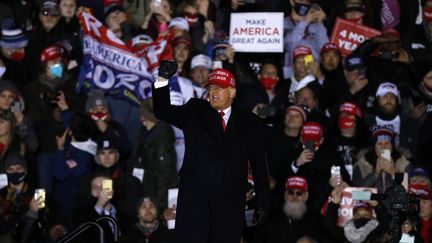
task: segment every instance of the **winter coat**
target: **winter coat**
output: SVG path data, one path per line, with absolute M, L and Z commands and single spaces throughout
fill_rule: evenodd
M 146 195 L 150 195 L 156 198 L 159 206 L 166 209 L 167 203 L 167 199 L 168 189 L 177 187 L 176 156 L 174 145 L 175 140 L 173 131 L 170 125 L 162 121 L 158 121 L 152 129 L 146 132 L 141 132 L 140 140 L 135 149 L 129 168 L 130 173 L 133 173 L 134 169 L 144 169 L 144 174 L 142 179 L 141 177 L 141 184 Z
M 82 177 L 91 172 L 92 166 L 93 168 L 94 155 L 88 151 L 85 151 L 73 145 L 74 143 L 70 143 L 65 150 L 58 150 L 54 153 L 53 170 L 53 174 L 55 179 L 54 184 L 53 200 L 56 205 L 59 215 L 67 219 L 71 220 L 73 211 L 75 207 L 75 202 L 77 190 L 77 184 L 80 177 Z M 93 147 L 94 153 L 96 149 L 96 144 L 90 140 L 88 143 L 90 148 L 94 143 Z
M 356 186 L 369 187 L 377 187 L 380 192 L 381 188 L 383 182 L 386 186 L 386 188 L 390 187 L 393 183 L 392 176 L 386 173 L 385 179 L 384 183 L 375 172 L 375 162 L 372 161 L 373 155 L 376 151 L 373 149 L 369 149 L 358 152 L 360 153 L 357 156 L 358 161 L 354 164 L 353 184 Z M 400 173 L 409 172 L 412 168 L 410 161 L 407 160 L 405 156 L 401 154 L 396 157 L 393 152 L 392 157 L 395 165 L 396 173 Z

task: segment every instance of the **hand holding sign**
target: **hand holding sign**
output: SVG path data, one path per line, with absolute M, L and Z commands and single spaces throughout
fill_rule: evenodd
M 377 37 L 375 36 L 381 35 L 381 32 L 372 28 L 356 24 L 341 18 L 337 18 L 335 23 L 331 37 L 331 42 L 336 44 L 339 48 L 341 52 L 342 56 L 346 57 L 362 43 L 366 40 L 370 38 Z M 380 39 L 376 40 L 380 42 Z

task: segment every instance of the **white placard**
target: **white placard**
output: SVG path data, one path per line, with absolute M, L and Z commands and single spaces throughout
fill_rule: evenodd
M 168 208 L 172 208 L 175 206 L 177 206 L 178 188 L 170 188 L 172 189 L 168 189 Z M 171 230 L 171 229 L 175 229 L 175 219 L 169 219 L 171 220 L 167 220 L 167 228 Z
M 0 189 L 4 188 L 4 187 L 8 186 L 8 183 L 7 174 L 0 174 Z
M 229 42 L 233 47 L 236 52 L 283 52 L 283 13 L 255 12 L 251 13 L 231 13 Z
M 132 175 L 139 179 L 142 184 L 144 178 L 144 174 L 145 170 L 141 168 L 133 168 L 133 170 Z
M 178 205 L 177 204 L 178 188 L 170 188 L 172 189 L 168 189 L 168 208 L 172 208 L 174 205 Z

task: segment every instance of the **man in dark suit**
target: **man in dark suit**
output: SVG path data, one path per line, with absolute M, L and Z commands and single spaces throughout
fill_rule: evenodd
M 209 75 L 207 87 L 209 96 L 209 101 L 192 98 L 187 104 L 180 106 L 170 105 L 168 80 L 177 70 L 175 62 L 162 61 L 159 70 L 159 79 L 155 83 L 153 88 L 154 112 L 159 119 L 164 120 L 183 130 L 185 137 L 186 150 L 183 165 L 179 173 L 180 179 L 176 221 L 176 243 L 240 243 L 244 217 L 247 186 L 248 161 L 252 169 L 258 206 L 255 210 L 254 219 L 255 223 L 262 223 L 267 216 L 267 210 L 269 206 L 269 185 L 264 143 L 263 126 L 259 118 L 249 112 L 241 111 L 233 101 L 236 93 L 234 76 L 229 72 L 223 69 L 216 69 Z

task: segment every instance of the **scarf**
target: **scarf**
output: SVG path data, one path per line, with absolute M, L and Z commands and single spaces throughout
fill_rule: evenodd
M 371 219 L 366 225 L 362 227 L 357 229 L 354 224 L 354 220 L 352 220 L 348 221 L 344 227 L 344 234 L 347 240 L 352 243 L 359 243 L 364 242 L 370 233 L 377 228 L 378 224 L 379 224 L 377 220 L 373 219 Z
M 87 141 L 77 142 L 71 142 L 71 145 L 76 148 L 83 151 L 87 152 L 93 155 L 96 155 L 97 147 L 97 145 L 93 140 L 89 139 Z
M 154 226 L 152 227 L 146 227 L 139 222 L 136 223 L 136 227 L 137 227 L 139 231 L 147 237 L 150 237 L 151 234 L 156 231 L 159 227 L 159 222 L 157 219 L 156 222 Z

